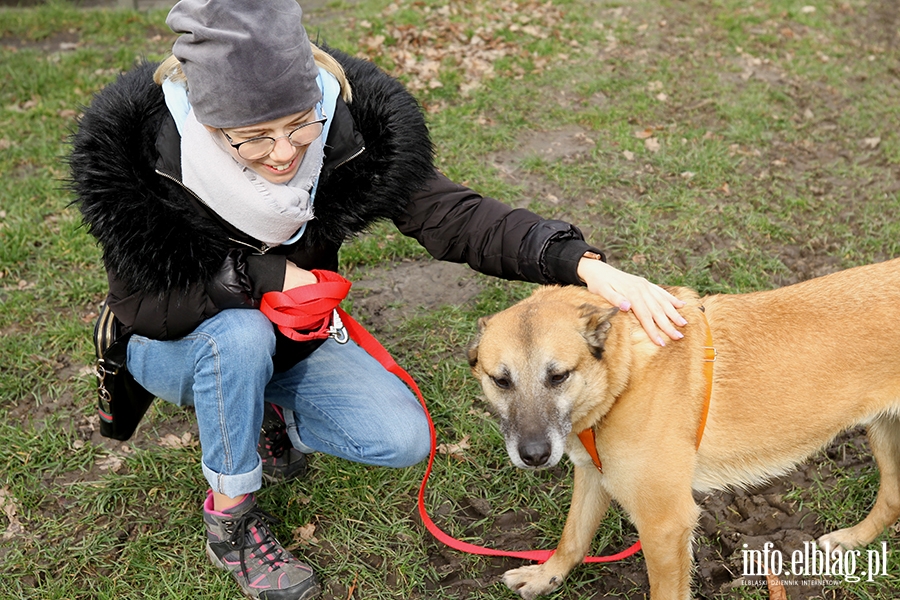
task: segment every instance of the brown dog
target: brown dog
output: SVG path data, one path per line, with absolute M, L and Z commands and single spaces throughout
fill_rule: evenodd
M 844 271 L 777 290 L 740 295 L 719 295 L 702 298 L 686 287 L 669 290 L 689 304 L 680 311 L 688 321 L 684 339 L 661 348 L 651 343 L 631 313 L 620 313 L 595 295 L 576 287 L 545 287 L 507 310 L 480 320 L 480 335 L 469 349 L 469 360 L 490 404 L 496 409 L 512 463 L 525 469 L 555 466 L 565 451 L 576 467 L 571 509 L 557 551 L 547 563 L 509 570 L 503 581 L 527 600 L 553 591 L 582 559 L 612 498 L 616 500 L 632 518 L 643 546 L 653 600 L 685 600 L 691 597 L 692 534 L 699 512 L 691 491 L 752 485 L 785 473 L 852 425 L 867 424 L 869 441 L 882 477 L 875 507 L 860 524 L 822 536 L 819 545 L 849 550 L 867 544 L 900 517 L 900 263 L 899 259 Z M 576 433 L 593 428 L 603 472 L 596 468 Z M 708 332 L 716 353 L 710 387 L 705 376 Z M 709 388 L 712 393 L 702 443 L 695 445 Z

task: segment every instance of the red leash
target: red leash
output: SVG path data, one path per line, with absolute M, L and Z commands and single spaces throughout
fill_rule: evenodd
M 333 271 L 312 270 L 319 283 L 292 289 L 285 292 L 270 292 L 263 295 L 260 309 L 287 337 L 299 341 L 322 339 L 334 335 L 338 341 L 345 332 L 362 348 L 380 363 L 384 368 L 398 377 L 416 393 L 428 420 L 431 448 L 428 463 L 418 494 L 418 513 L 428 530 L 437 540 L 454 549 L 476 555 L 509 557 L 544 562 L 552 556 L 554 550 L 508 551 L 491 549 L 458 540 L 441 530 L 430 518 L 425 507 L 425 492 L 428 479 L 431 474 L 436 452 L 436 434 L 434 426 L 422 394 L 413 378 L 401 368 L 376 338 L 338 306 L 351 288 L 351 283 Z M 588 563 L 614 562 L 636 554 L 641 548 L 639 541 L 626 550 L 610 556 L 589 556 L 583 560 Z M 337 317 L 332 324 L 333 315 Z

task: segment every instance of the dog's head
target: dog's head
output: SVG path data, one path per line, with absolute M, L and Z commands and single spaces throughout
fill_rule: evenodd
M 474 375 L 479 379 L 487 399 L 498 415 L 509 456 L 517 467 L 534 469 L 554 466 L 561 459 L 572 425 L 588 418 L 597 420 L 610 406 L 602 407 L 608 395 L 609 377 L 606 356 L 609 345 L 618 343 L 611 339 L 612 321 L 618 310 L 582 288 L 566 287 L 540 288 L 529 298 L 499 313 L 479 320 L 479 334 L 468 350 L 468 359 Z

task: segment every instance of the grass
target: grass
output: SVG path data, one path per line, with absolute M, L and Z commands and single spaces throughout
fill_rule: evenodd
M 879 2 L 801 3 L 785 0 L 673 0 L 527 2 L 364 0 L 306 14 L 311 30 L 337 48 L 366 55 L 407 83 L 425 107 L 442 169 L 451 177 L 497 198 L 578 223 L 617 265 L 662 283 L 694 286 L 704 294 L 769 289 L 833 270 L 900 255 L 898 188 L 900 109 L 895 101 L 897 53 L 876 15 Z M 201 544 L 199 450 L 195 441 L 170 448 L 158 444 L 162 436 L 190 428 L 190 414 L 157 402 L 143 425 L 140 439 L 127 444 L 91 443 L 94 384 L 89 371 L 93 315 L 106 290 L 99 250 L 82 227 L 65 188 L 67 140 L 82 104 L 140 57 L 163 59 L 174 38 L 164 24 L 165 11 L 82 9 L 56 0 L 32 9 L 0 9 L 0 351 L 0 507 L 14 511 L 25 532 L 0 541 L 0 598 L 234 598 L 234 584 L 207 564 Z M 261 491 L 261 502 L 285 519 L 276 531 L 315 565 L 333 598 L 512 597 L 490 574 L 498 569 L 492 560 L 444 552 L 421 528 L 414 510 L 421 467 L 389 472 L 317 455 L 309 480 Z M 567 467 L 535 474 L 514 471 L 462 357 L 478 318 L 527 295 L 532 286 L 491 281 L 473 302 L 410 315 L 390 331 L 391 351 L 421 384 L 443 443 L 471 440 L 463 459 L 439 455 L 427 502 L 442 527 L 474 541 L 496 533 L 492 517 L 472 512 L 472 498 L 488 503 L 491 515 L 531 510 L 527 530 L 538 547 L 552 547 L 561 529 L 569 492 Z M 825 484 L 795 493 L 832 528 L 856 520 L 875 495 L 870 474 L 849 473 L 836 489 Z M 342 251 L 346 272 L 426 255 L 387 225 L 380 225 Z M 522 154 L 526 135 L 547 136 L 566 127 L 579 129 L 594 143 L 585 150 L 547 158 Z M 830 589 L 835 597 L 886 600 L 896 595 L 900 565 L 893 555 L 888 578 Z M 582 568 L 556 598 L 592 597 L 609 575 L 605 568 Z M 626 547 L 634 532 L 618 512 L 608 519 L 594 549 Z M 417 56 L 436 50 L 441 69 L 433 81 L 401 62 L 400 47 Z M 483 48 L 459 45 L 459 38 L 476 33 L 502 50 L 489 69 L 471 71 Z M 493 166 L 499 158 L 517 162 L 514 177 Z M 315 542 L 302 540 L 299 527 L 315 524 Z M 460 571 L 479 585 L 450 587 Z M 417 43 L 408 40 L 408 27 L 433 36 Z M 762 598 L 762 592 L 739 587 L 733 597 Z M 624 584 L 617 593 L 631 599 L 639 594 Z M 897 532 L 882 537 L 896 550 Z

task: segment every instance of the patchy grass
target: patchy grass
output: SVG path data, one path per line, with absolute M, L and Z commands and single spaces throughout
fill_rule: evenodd
M 694 286 L 703 293 L 752 291 L 793 283 L 842 268 L 900 256 L 900 162 L 896 12 L 887 0 L 799 3 L 786 0 L 595 1 L 361 1 L 344 10 L 306 11 L 314 36 L 344 50 L 367 56 L 408 84 L 426 109 L 442 169 L 452 178 L 513 204 L 578 223 L 616 265 L 662 283 Z M 90 331 L 106 286 L 98 248 L 81 226 L 64 185 L 66 141 L 82 105 L 140 57 L 163 59 L 175 38 L 164 25 L 165 11 L 86 10 L 58 1 L 32 9 L 0 9 L 0 350 L 0 510 L 0 598 L 233 598 L 237 588 L 204 558 L 199 507 L 204 491 L 192 414 L 157 402 L 135 438 L 124 445 L 99 438 L 94 415 Z M 432 410 L 441 443 L 461 445 L 457 453 L 438 456 L 427 502 L 440 526 L 471 541 L 552 548 L 561 530 L 570 491 L 567 465 L 542 473 L 519 473 L 508 464 L 497 429 L 467 371 L 462 350 L 474 332 L 475 320 L 527 295 L 533 286 L 489 281 L 471 302 L 453 303 L 426 312 L 413 310 L 390 330 L 391 350 L 419 381 Z M 423 531 L 414 507 L 422 466 L 390 472 L 316 455 L 308 480 L 261 491 L 261 504 L 285 519 L 276 532 L 318 569 L 330 598 L 511 598 L 497 574 L 520 563 L 448 552 Z M 874 499 L 874 469 L 854 437 L 816 458 L 812 484 L 785 490 L 784 499 L 812 512 L 802 525 L 808 531 L 844 526 L 859 518 Z M 624 564 L 577 569 L 557 598 L 647 595 L 641 557 Z M 425 257 L 422 250 L 386 225 L 346 246 L 341 258 L 349 274 Z M 801 597 L 894 599 L 900 567 L 893 554 L 888 575 L 873 582 L 832 586 Z M 729 574 L 708 576 L 700 569 L 697 592 L 704 598 L 764 598 L 764 591 L 729 587 Z M 596 553 L 627 546 L 635 534 L 622 515 L 613 513 L 595 543 Z M 709 564 L 740 565 L 722 546 L 729 524 L 721 536 L 701 537 L 698 546 L 715 550 Z M 846 444 L 855 444 L 856 462 L 844 460 Z M 896 529 L 879 538 L 897 549 Z

